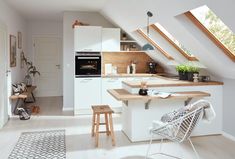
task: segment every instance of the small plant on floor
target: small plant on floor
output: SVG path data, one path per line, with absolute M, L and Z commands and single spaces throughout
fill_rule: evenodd
M 34 78 L 35 77 L 37 73 L 40 77 L 40 73 L 33 64 L 33 62 L 29 61 L 24 55 L 23 60 L 25 63 L 27 67 L 27 72 L 24 80 L 27 86 L 32 86 L 32 79 L 31 74 Z

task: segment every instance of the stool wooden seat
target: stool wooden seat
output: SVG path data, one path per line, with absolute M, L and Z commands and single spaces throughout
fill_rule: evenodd
M 113 128 L 112 113 L 114 113 L 112 109 L 107 105 L 93 105 L 92 108 L 93 112 L 92 123 L 92 137 L 96 136 L 95 137 L 95 144 L 97 148 L 99 144 L 99 133 L 106 133 L 108 137 L 110 135 L 111 135 L 112 141 L 112 145 L 115 146 L 115 138 Z M 104 113 L 105 121 L 104 123 L 100 123 L 100 115 Z M 106 131 L 99 131 L 99 126 L 101 125 L 105 125 L 106 127 Z

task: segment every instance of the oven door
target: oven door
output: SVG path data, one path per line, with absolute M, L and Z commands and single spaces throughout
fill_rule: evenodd
M 101 56 L 75 56 L 75 74 L 76 78 L 83 77 L 100 77 L 101 75 Z

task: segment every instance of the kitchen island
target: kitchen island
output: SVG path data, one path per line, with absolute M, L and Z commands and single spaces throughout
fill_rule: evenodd
M 123 81 L 122 89 L 112 89 L 107 91 L 117 100 L 122 101 L 123 105 L 122 118 L 123 119 L 122 126 L 122 130 L 128 137 L 132 142 L 143 141 L 149 139 L 149 128 L 151 125 L 153 120 L 160 120 L 161 116 L 167 113 L 177 109 L 187 104 L 203 98 L 209 100 L 213 106 L 215 110 L 216 114 L 216 118 L 209 124 L 202 121 L 200 122 L 193 135 L 195 136 L 204 135 L 221 134 L 222 130 L 222 87 L 223 83 L 219 82 L 202 82 L 196 83 L 185 81 L 180 81 L 175 79 L 171 79 L 163 77 L 157 77 L 152 80 L 146 80 L 149 91 L 150 89 L 161 92 L 170 92 L 171 96 L 167 98 L 163 99 L 158 96 L 143 96 L 137 95 L 142 81 Z M 160 139 L 157 135 L 155 139 Z

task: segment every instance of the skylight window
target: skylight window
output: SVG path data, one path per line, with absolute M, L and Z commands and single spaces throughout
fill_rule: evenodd
M 184 57 L 191 61 L 197 60 L 195 56 L 191 54 L 189 50 L 177 40 L 161 25 L 158 23 L 154 23 L 156 24 L 152 25 L 153 29 L 160 33 L 163 37 L 177 49 Z
M 175 59 L 171 56 L 165 51 L 152 39 L 146 34 L 144 32 L 142 29 L 138 29 L 137 32 L 145 39 L 157 49 L 167 58 L 170 60 L 174 60 Z
M 204 6 L 194 9 L 187 13 L 185 14 L 196 24 L 194 18 L 200 22 L 202 26 L 201 27 L 203 27 L 209 31 L 210 32 L 206 33 L 213 42 L 218 46 L 231 58 L 235 61 L 235 35 L 222 21 L 213 11 L 206 6 Z M 200 28 L 200 24 L 197 24 L 197 27 L 198 25 Z M 202 28 L 201 28 L 202 30 L 204 29 Z M 191 16 L 190 14 L 191 12 Z

